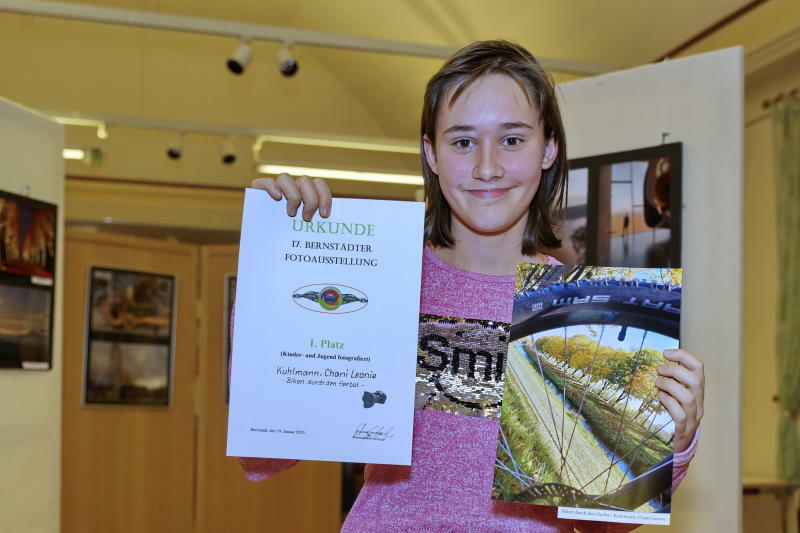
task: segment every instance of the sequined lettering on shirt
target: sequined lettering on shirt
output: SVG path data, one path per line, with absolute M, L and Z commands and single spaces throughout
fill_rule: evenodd
M 510 324 L 506 323 L 421 314 L 420 321 L 417 366 L 415 408 L 420 409 L 430 409 L 491 419 L 499 418 Z

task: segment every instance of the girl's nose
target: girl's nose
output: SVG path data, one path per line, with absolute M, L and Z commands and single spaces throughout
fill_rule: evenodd
M 476 164 L 473 169 L 473 178 L 486 181 L 502 177 L 503 170 L 498 158 L 495 147 L 488 145 L 484 145 L 478 152 Z

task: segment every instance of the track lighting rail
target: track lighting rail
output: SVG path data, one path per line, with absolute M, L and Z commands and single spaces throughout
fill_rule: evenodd
M 0 0 L 0 11 L 31 15 L 165 30 L 222 36 L 240 39 L 244 37 L 251 40 L 271 41 L 350 50 L 446 59 L 455 52 L 454 48 L 415 43 L 368 38 L 316 31 L 302 30 L 197 17 L 149 12 L 136 10 L 39 0 Z M 545 68 L 559 72 L 583 75 L 594 75 L 609 72 L 615 69 L 607 66 L 559 59 L 539 57 L 540 61 Z
M 416 140 L 335 134 L 321 134 L 287 130 L 256 128 L 183 121 L 178 121 L 102 114 L 76 113 L 60 110 L 39 110 L 62 124 L 109 129 L 116 127 L 150 130 L 156 130 L 227 137 L 246 137 L 254 139 L 258 144 L 270 143 L 295 144 L 309 146 L 413 154 L 419 154 L 419 144 Z

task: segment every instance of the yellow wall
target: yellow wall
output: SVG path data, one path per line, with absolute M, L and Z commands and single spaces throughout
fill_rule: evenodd
M 773 164 L 774 141 L 772 135 L 772 121 L 761 107 L 762 101 L 800 86 L 800 53 L 797 53 L 757 76 L 747 85 L 746 100 L 745 161 L 746 165 L 745 190 L 745 305 L 744 412 L 743 469 L 745 475 L 772 477 L 776 475 L 777 431 L 779 408 L 772 398 L 777 392 L 777 372 L 775 354 L 775 310 L 777 303 L 777 262 L 775 204 L 775 178 Z
M 773 143 L 771 122 L 762 106 L 763 101 L 800 86 L 800 52 L 796 52 L 759 71 L 751 73 L 746 79 L 745 92 L 744 275 L 745 279 L 744 293 L 743 424 L 743 476 L 776 477 L 778 405 L 771 399 L 777 392 L 777 372 L 775 354 L 775 311 L 777 303 L 777 263 L 775 206 L 775 185 L 773 163 Z M 733 44 L 743 44 L 749 53 L 773 39 L 798 27 L 800 20 L 800 3 L 796 0 L 770 0 L 737 21 L 685 51 L 682 55 L 694 54 Z

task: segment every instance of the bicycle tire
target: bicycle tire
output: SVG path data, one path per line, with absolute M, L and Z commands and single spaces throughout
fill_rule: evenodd
M 514 299 L 514 322 L 511 327 L 510 337 L 511 341 L 540 332 L 565 326 L 593 324 L 597 325 L 608 324 L 631 327 L 647 330 L 678 339 L 680 330 L 680 310 L 681 288 L 666 284 L 610 279 L 582 280 L 557 284 L 519 294 Z

